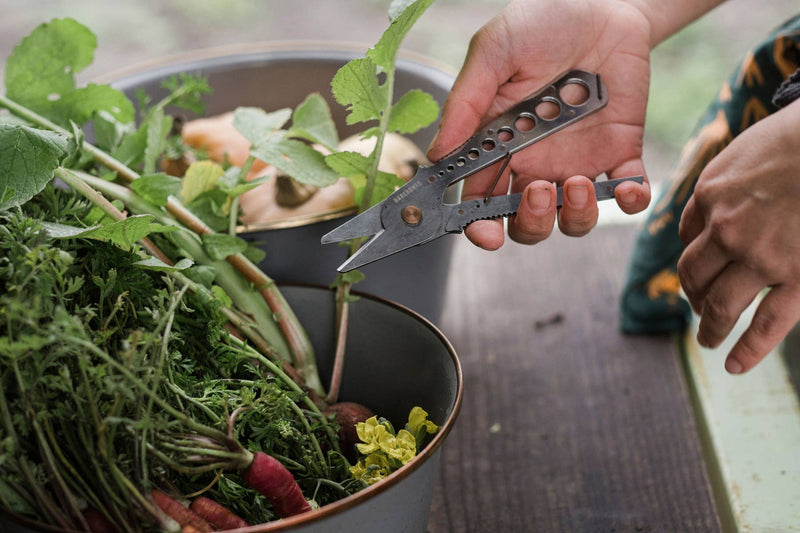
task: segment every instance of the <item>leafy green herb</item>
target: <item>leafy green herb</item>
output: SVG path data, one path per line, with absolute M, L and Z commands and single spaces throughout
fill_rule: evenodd
M 373 193 L 381 201 L 389 188 L 386 178 L 379 177 L 378 163 L 385 135 L 389 132 L 412 133 L 432 123 L 438 116 L 438 105 L 429 94 L 416 90 L 406 93 L 394 104 L 394 81 L 396 57 L 403 40 L 412 26 L 434 0 L 399 1 L 395 0 L 390 7 L 391 24 L 374 47 L 367 51 L 366 57 L 350 61 L 337 72 L 331 83 L 333 94 L 337 101 L 348 110 L 346 121 L 350 124 L 378 122 L 361 135 L 378 137 L 376 144 L 366 163 L 355 164 L 352 158 L 345 162 L 351 169 L 362 168 L 364 177 L 363 183 L 356 183 L 361 211 L 375 204 Z M 343 166 L 343 162 L 333 160 L 338 156 L 334 154 L 325 159 L 329 165 Z M 356 177 L 356 172 L 350 172 L 347 177 Z
M 161 159 L 175 151 L 168 105 L 200 112 L 208 85 L 202 78 L 180 75 L 165 83 L 170 95 L 158 102 L 142 101 L 140 127 L 135 127 L 133 106 L 121 92 L 102 85 L 75 86 L 75 74 L 92 62 L 96 40 L 90 31 L 71 18 L 41 25 L 16 48 L 6 68 L 6 94 L 0 96 L 0 155 L 0 473 L 0 505 L 64 529 L 89 529 L 83 514 L 86 507 L 99 511 L 116 529 L 128 532 L 171 528 L 148 495 L 152 486 L 169 487 L 184 495 L 207 490 L 218 501 L 255 522 L 275 519 L 268 503 L 245 488 L 238 473 L 258 450 L 274 455 L 291 470 L 305 492 L 322 505 L 365 487 L 364 479 L 353 479 L 348 462 L 339 452 L 336 430 L 318 410 L 324 394 L 307 337 L 269 278 L 247 260 L 253 249 L 235 235 L 239 195 L 261 182 L 245 180 L 255 156 L 300 179 L 324 187 L 342 175 L 365 182 L 362 204 L 369 203 L 371 189 L 387 195 L 397 182 L 375 171 L 382 135 L 387 131 L 408 132 L 425 121 L 432 108 L 421 93 L 411 92 L 391 107 L 393 63 L 401 38 L 429 2 L 393 3 L 393 24 L 365 61 L 376 80 L 364 102 L 351 86 L 343 91 L 359 105 L 372 104 L 379 123 L 365 132 L 380 139 L 371 157 L 335 153 L 329 166 L 320 150 L 334 150 L 339 141 L 326 101 L 312 94 L 295 111 L 238 110 L 237 126 L 251 142 L 253 156 L 240 168 L 198 162 L 181 181 L 157 172 Z M 92 120 L 98 146 L 86 144 L 81 127 Z M 340 277 L 340 288 L 358 281 L 358 272 Z M 54 186 L 52 176 L 61 178 L 72 190 Z
M 92 62 L 97 39 L 86 27 L 71 19 L 61 19 L 39 26 L 14 49 L 6 64 L 6 93 L 9 98 L 39 113 L 45 114 L 61 125 L 66 126 L 71 121 L 81 125 L 89 121 L 97 112 L 106 111 L 123 124 L 134 119 L 133 105 L 122 93 L 108 86 L 92 85 L 82 88 L 75 88 L 75 75 Z
M 67 153 L 69 141 L 63 136 L 52 132 L 35 129 L 21 125 L 0 124 L 0 209 L 24 203 L 42 190 L 53 177 L 53 172 Z
M 181 193 L 182 187 L 182 181 L 178 178 L 161 173 L 157 173 L 143 176 L 131 183 L 131 189 L 137 193 L 142 199 L 159 207 L 166 206 L 169 196 L 177 196 Z

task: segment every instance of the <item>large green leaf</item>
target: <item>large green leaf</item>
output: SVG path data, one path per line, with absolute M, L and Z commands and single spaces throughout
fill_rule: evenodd
M 332 92 L 337 102 L 346 108 L 348 112 L 346 119 L 347 124 L 353 124 L 375 120 L 379 120 L 383 109 L 387 108 L 388 98 L 387 86 L 379 84 L 375 62 L 369 58 L 361 58 L 350 61 L 338 70 L 331 83 Z
M 319 143 L 330 150 L 336 150 L 339 142 L 337 130 L 332 118 L 330 109 L 324 98 L 319 93 L 312 93 L 296 108 L 292 116 L 292 126 L 288 132 L 288 136 L 303 138 L 315 143 Z
M 81 125 L 91 120 L 96 113 L 104 110 L 124 124 L 134 119 L 134 107 L 123 93 L 109 86 L 92 84 L 82 88 L 75 88 L 75 75 L 92 62 L 96 45 L 96 37 L 89 29 L 72 19 L 65 18 L 42 24 L 35 29 L 17 45 L 6 63 L 5 83 L 7 97 L 65 126 L 71 121 Z
M 53 177 L 53 172 L 67 153 L 69 144 L 67 138 L 56 133 L 32 128 L 22 125 L 0 124 L 0 209 L 24 203 L 40 192 Z
M 269 141 L 253 148 L 250 153 L 255 157 L 274 166 L 281 171 L 299 182 L 319 187 L 324 187 L 332 184 L 337 181 L 340 176 L 326 165 L 324 156 L 312 147 L 303 142 L 287 138 L 275 137 Z

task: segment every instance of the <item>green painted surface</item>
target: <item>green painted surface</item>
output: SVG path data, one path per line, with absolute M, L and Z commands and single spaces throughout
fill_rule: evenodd
M 687 376 L 694 398 L 698 423 L 703 437 L 709 472 L 714 488 L 723 527 L 726 531 L 763 533 L 800 531 L 800 405 L 781 352 L 784 347 L 774 350 L 754 369 L 742 376 L 728 375 L 723 366 L 727 353 L 749 322 L 753 310 L 752 306 L 737 325 L 729 339 L 716 349 L 705 349 L 696 344 L 697 319 L 682 340 Z

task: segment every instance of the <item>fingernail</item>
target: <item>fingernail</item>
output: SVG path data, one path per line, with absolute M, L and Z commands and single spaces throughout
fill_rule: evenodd
M 550 190 L 537 187 L 536 189 L 529 189 L 527 195 L 528 202 L 535 214 L 544 214 L 549 209 L 551 200 Z
M 637 193 L 631 191 L 624 194 L 622 194 L 620 199 L 622 203 L 627 205 L 636 203 L 638 197 Z
M 731 374 L 741 374 L 744 368 L 742 364 L 736 359 L 731 357 L 726 360 L 725 365 L 725 369 Z
M 580 185 L 574 185 L 567 188 L 567 195 L 570 203 L 573 207 L 580 208 L 584 207 L 586 205 L 588 197 L 588 190 L 586 186 Z

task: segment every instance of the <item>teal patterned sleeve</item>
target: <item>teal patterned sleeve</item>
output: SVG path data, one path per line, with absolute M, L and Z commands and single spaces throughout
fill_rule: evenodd
M 670 177 L 669 186 L 662 191 L 636 240 L 621 298 L 620 321 L 622 331 L 626 333 L 667 333 L 685 328 L 691 318 L 691 309 L 680 293 L 680 285 L 677 273 L 677 263 L 683 249 L 678 233 L 679 221 L 684 208 L 704 167 L 740 133 L 749 126 L 778 110 L 780 102 L 772 102 L 777 90 L 794 75 L 800 65 L 800 14 L 785 22 L 746 55 L 706 110 L 682 151 L 678 163 Z

